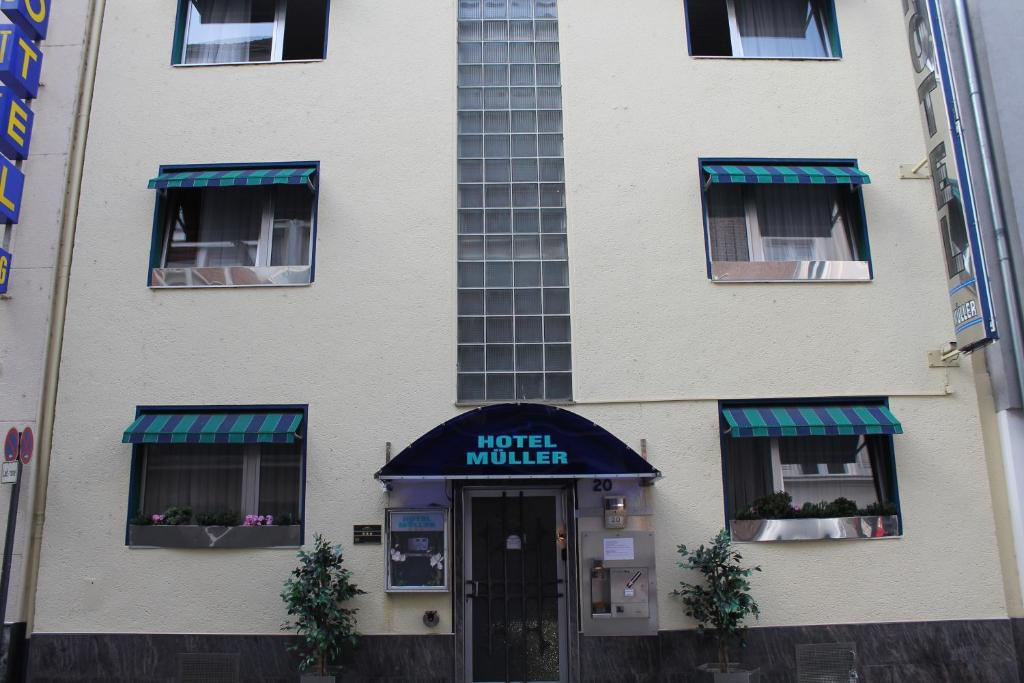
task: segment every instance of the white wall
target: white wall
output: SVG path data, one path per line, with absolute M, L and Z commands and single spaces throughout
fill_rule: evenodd
M 453 0 L 348 0 L 332 3 L 329 50 L 325 63 L 171 68 L 174 4 L 162 0 L 108 0 L 71 293 L 42 564 L 37 631 L 276 632 L 284 614 L 277 594 L 294 560 L 292 551 L 131 550 L 123 546 L 131 448 L 118 443 L 138 404 L 309 403 L 307 532 L 321 531 L 349 546 L 351 525 L 383 521 L 384 496 L 371 478 L 390 440 L 397 450 L 455 413 L 455 4 Z M 655 490 L 662 629 L 688 626 L 668 592 L 677 580 L 675 545 L 705 540 L 723 524 L 717 399 L 886 395 L 908 431 L 895 444 L 907 534 L 897 541 L 750 545 L 744 555 L 766 569 L 755 585 L 768 624 L 1005 617 L 970 367 L 929 370 L 926 354 L 951 337 L 941 250 L 928 183 L 898 180 L 898 165 L 920 161 L 924 152 L 898 2 L 838 1 L 845 58 L 836 62 L 737 61 L 688 57 L 681 1 L 561 0 L 576 409 L 635 447 L 646 437 L 653 463 L 667 475 Z M 145 288 L 155 196 L 144 186 L 160 164 L 318 159 L 322 162 L 316 283 L 309 288 L 155 291 Z M 706 280 L 697 163 L 698 156 L 855 157 L 875 181 L 864 192 L 876 281 L 862 284 L 723 285 Z M 349 547 L 350 566 L 369 595 L 358 600 L 364 632 L 423 632 L 422 610 L 437 609 L 450 629 L 450 595 L 384 596 L 382 547 Z
M 52 292 L 63 209 L 69 147 L 79 80 L 88 5 L 87 0 L 69 0 L 53 5 L 47 37 L 42 43 L 43 63 L 39 96 L 30 105 L 35 115 L 29 157 L 21 167 L 26 177 L 20 221 L 13 229 L 9 249 L 13 254 L 8 296 L 0 300 L 0 440 L 12 426 L 22 430 L 27 426 L 36 431 L 38 444 L 38 417 L 50 318 Z M 6 620 L 19 621 L 25 617 L 21 599 L 24 566 L 23 561 L 31 528 L 34 483 L 37 462 L 24 469 L 19 505 L 17 529 Z M 1 486 L 0 491 L 0 535 L 7 527 L 11 486 Z

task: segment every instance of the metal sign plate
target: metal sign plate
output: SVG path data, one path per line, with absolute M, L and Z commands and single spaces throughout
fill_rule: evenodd
M 18 466 L 17 462 L 9 462 L 5 461 L 0 466 L 0 483 L 5 484 L 16 484 L 18 477 Z
M 353 544 L 382 544 L 382 525 L 378 524 L 371 524 L 369 525 L 353 525 Z
M 7 462 L 13 462 L 18 458 L 19 450 L 19 444 L 20 440 L 18 430 L 13 427 L 6 433 L 4 441 L 4 460 Z
M 28 465 L 31 460 L 34 453 L 34 434 L 31 427 L 26 427 L 21 434 L 19 453 L 20 460 L 24 465 Z

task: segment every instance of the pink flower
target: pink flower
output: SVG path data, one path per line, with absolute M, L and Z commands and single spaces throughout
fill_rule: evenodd
M 165 520 L 165 516 L 160 514 L 153 514 L 151 517 L 151 522 L 154 524 L 163 524 Z

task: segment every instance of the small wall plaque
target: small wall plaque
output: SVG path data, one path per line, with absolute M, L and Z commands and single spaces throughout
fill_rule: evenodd
M 353 525 L 353 544 L 382 544 L 382 525 L 378 524 L 372 524 L 370 525 Z

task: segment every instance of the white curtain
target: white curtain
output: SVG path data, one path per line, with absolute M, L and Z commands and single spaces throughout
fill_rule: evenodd
M 197 251 L 196 266 L 256 266 L 257 248 L 260 236 L 264 198 L 262 191 L 251 188 L 217 188 L 205 190 L 202 200 L 198 241 L 200 247 Z
M 256 21 L 253 12 L 254 0 L 191 0 L 189 27 L 185 56 L 185 63 L 226 63 L 270 60 L 270 44 L 273 33 L 273 13 L 269 14 L 270 22 Z M 262 11 L 268 0 L 255 0 L 258 9 Z
M 146 470 L 141 513 L 148 515 L 163 513 L 169 506 L 191 506 L 194 513 L 241 512 L 242 498 L 242 445 L 182 444 L 150 445 L 146 447 Z
M 270 514 L 277 518 L 286 514 L 297 520 L 299 516 L 299 499 L 301 487 L 301 462 L 297 447 L 293 445 L 275 445 L 263 444 L 260 448 L 260 485 L 258 505 L 260 515 Z
M 744 186 L 739 184 L 714 184 L 708 192 L 708 214 L 710 230 L 711 253 L 713 261 L 749 261 L 750 257 L 747 233 L 747 226 L 744 193 Z
M 809 185 L 769 185 L 755 187 L 754 192 L 763 261 L 853 261 L 853 249 L 838 201 L 838 188 Z
M 310 253 L 311 219 L 311 193 L 306 186 L 277 186 L 275 197 L 274 220 L 270 266 L 286 266 L 309 265 Z
M 744 56 L 783 57 L 828 57 L 828 53 L 822 18 L 817 3 L 806 0 L 735 0 L 736 19 Z

